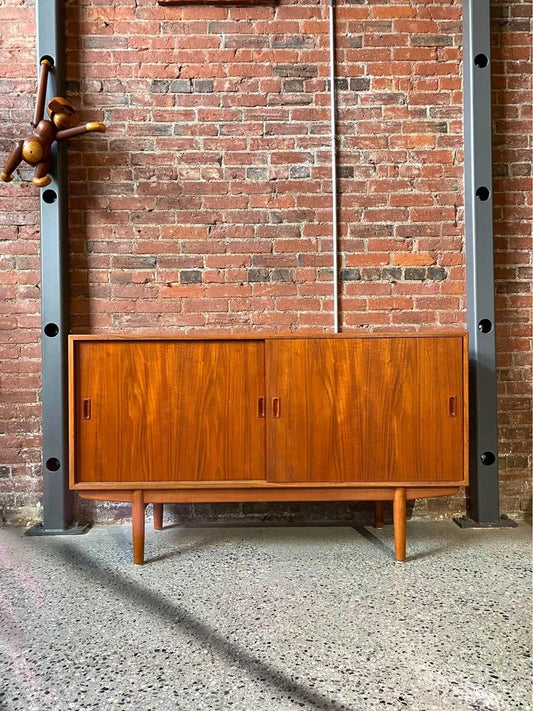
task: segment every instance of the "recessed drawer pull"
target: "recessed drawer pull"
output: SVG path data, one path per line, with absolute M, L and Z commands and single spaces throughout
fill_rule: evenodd
M 91 420 L 91 399 L 84 399 L 83 402 L 83 419 L 86 420 Z
M 273 418 L 280 418 L 281 414 L 281 405 L 280 398 L 275 396 L 272 400 L 272 414 Z
M 264 397 L 259 397 L 258 400 L 258 418 L 265 418 L 266 416 L 266 402 Z
M 456 417 L 457 415 L 457 398 L 454 396 L 449 398 L 449 416 L 452 417 Z

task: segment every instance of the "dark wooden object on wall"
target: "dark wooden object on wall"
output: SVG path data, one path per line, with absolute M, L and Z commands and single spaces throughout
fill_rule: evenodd
M 393 501 L 396 560 L 405 560 L 406 500 L 454 493 L 467 483 L 467 347 L 465 333 L 421 335 L 307 336 L 118 337 L 72 336 L 69 343 L 70 391 L 70 457 L 71 487 L 87 498 L 132 502 L 134 561 L 144 561 L 144 507 L 153 502 L 155 529 L 161 528 L 164 502 L 376 500 L 376 526 L 383 525 L 382 501 Z
M 64 97 L 54 97 L 47 104 L 47 112 L 50 120 L 44 118 L 45 99 L 49 72 L 53 69 L 51 60 L 44 57 L 41 61 L 41 68 L 34 115 L 32 123 L 33 130 L 32 134 L 21 140 L 17 141 L 6 161 L 4 168 L 0 175 L 0 179 L 5 182 L 10 182 L 13 177 L 13 172 L 23 160 L 30 165 L 36 167 L 32 183 L 41 189 L 51 183 L 51 179 L 48 174 L 52 165 L 52 146 L 55 141 L 61 141 L 90 132 L 106 132 L 106 125 L 101 122 L 91 122 L 80 124 L 80 119 L 72 105 Z

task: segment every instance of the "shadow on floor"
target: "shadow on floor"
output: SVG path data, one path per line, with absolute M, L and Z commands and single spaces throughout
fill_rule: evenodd
M 364 526 L 357 525 L 353 525 L 352 528 L 360 535 L 366 540 L 374 546 L 379 549 L 382 554 L 394 561 L 395 557 L 394 552 L 380 539 L 376 536 Z
M 296 681 L 273 666 L 258 659 L 247 651 L 232 643 L 218 632 L 193 615 L 180 605 L 171 603 L 156 592 L 148 590 L 133 581 L 124 579 L 111 568 L 102 566 L 77 547 L 62 542 L 54 548 L 54 553 L 59 555 L 70 565 L 78 570 L 87 578 L 106 588 L 111 588 L 117 593 L 131 600 L 156 614 L 168 625 L 179 627 L 181 632 L 185 633 L 211 648 L 223 659 L 230 664 L 239 666 L 257 678 L 284 692 L 293 695 L 295 702 L 304 704 L 309 711 L 349 711 L 348 707 L 338 703 Z
M 395 555 L 393 550 L 383 541 L 374 534 L 366 526 L 354 525 L 351 527 L 366 540 L 378 549 L 390 560 L 395 561 Z M 405 563 L 410 562 L 419 561 L 425 558 L 436 556 L 442 553 L 448 553 L 455 548 L 459 547 L 459 543 L 451 543 L 441 546 L 437 546 L 424 551 L 412 554 L 406 556 Z M 407 536 L 407 544 L 409 539 Z

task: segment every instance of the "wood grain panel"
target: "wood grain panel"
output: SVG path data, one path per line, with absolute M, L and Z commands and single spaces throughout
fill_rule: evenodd
M 238 487 L 225 490 L 207 488 L 202 484 L 197 484 L 194 490 L 182 489 L 143 489 L 143 499 L 145 503 L 188 503 L 209 502 L 213 503 L 234 502 L 310 501 L 393 501 L 395 488 L 391 485 L 387 488 L 363 488 L 347 486 L 315 488 L 303 487 L 297 490 L 280 485 L 268 490 Z M 131 502 L 133 497 L 133 490 L 126 490 L 101 489 L 92 491 L 78 491 L 79 496 L 85 499 Z M 405 489 L 407 500 L 422 498 L 455 495 L 458 491 L 458 487 L 442 487 L 424 488 L 409 488 Z
M 462 338 L 389 339 L 363 343 L 361 363 L 357 367 L 365 404 L 362 410 L 362 433 L 365 443 L 363 480 L 434 482 L 460 481 L 463 477 L 463 417 Z M 454 398 L 454 415 L 450 414 L 450 398 Z
M 221 340 L 228 341 L 243 340 L 282 340 L 331 339 L 332 335 L 321 331 L 319 332 L 282 333 L 261 334 L 260 338 L 256 333 L 225 333 L 221 335 L 207 334 L 180 334 L 178 338 L 175 334 L 165 333 L 145 333 L 133 335 L 122 332 L 99 334 L 75 334 L 69 335 L 69 342 L 84 341 L 82 342 L 95 341 L 101 342 L 110 341 L 134 341 L 138 342 L 145 341 L 209 341 Z M 417 339 L 430 337 L 433 338 L 446 338 L 453 337 L 464 338 L 468 335 L 462 330 L 450 330 L 442 331 L 441 329 L 428 328 L 415 332 L 399 332 L 395 331 L 374 333 L 372 332 L 342 333 L 332 336 L 337 340 L 349 339 L 368 340 L 386 338 Z
M 133 341 L 78 342 L 75 361 L 76 381 L 75 395 L 76 401 L 76 482 L 130 481 L 255 480 L 264 478 L 265 420 L 257 417 L 257 399 L 264 394 L 264 345 L 262 341 Z M 90 419 L 84 419 L 87 415 L 86 400 L 90 400 Z
M 359 340 L 314 339 L 296 340 L 270 341 L 266 343 L 267 389 L 269 402 L 278 397 L 280 405 L 280 417 L 273 417 L 271 412 L 267 422 L 267 444 L 268 480 L 274 482 L 350 481 L 360 479 L 362 474 L 363 443 L 358 411 L 362 405 L 354 364 L 359 362 L 362 345 Z
M 460 337 L 446 338 L 391 338 L 343 340 L 271 341 L 267 343 L 267 380 L 270 398 L 280 398 L 281 418 L 270 417 L 267 426 L 267 444 L 268 480 L 275 482 L 313 481 L 410 482 L 434 481 L 441 482 L 461 481 L 463 477 L 463 382 L 462 375 L 463 341 Z M 455 398 L 451 413 L 450 398 Z
M 428 478 L 436 482 L 446 482 L 467 477 L 468 473 L 465 467 L 464 453 L 468 446 L 465 436 L 466 403 L 465 398 L 465 381 L 467 374 L 463 369 L 463 338 L 450 338 L 448 339 L 430 339 L 418 341 L 418 370 L 419 374 L 417 398 L 421 405 L 420 419 L 421 424 L 417 440 L 412 445 L 419 456 L 414 458 L 421 478 Z M 453 397 L 454 401 L 453 407 L 450 401 Z

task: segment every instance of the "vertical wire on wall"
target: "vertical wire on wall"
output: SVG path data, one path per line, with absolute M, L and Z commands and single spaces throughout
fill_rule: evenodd
M 335 73 L 335 23 L 334 0 L 329 0 L 329 34 L 330 68 L 329 78 L 330 88 L 331 154 L 332 209 L 332 239 L 333 283 L 333 303 L 334 333 L 340 333 L 339 316 L 339 293 L 338 284 L 339 280 L 338 269 L 338 206 L 337 183 L 337 171 L 336 98 Z

